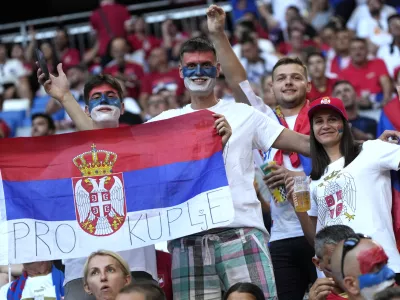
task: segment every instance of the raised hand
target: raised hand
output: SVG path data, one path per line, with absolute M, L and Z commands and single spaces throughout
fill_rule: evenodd
M 210 34 L 224 32 L 226 15 L 224 10 L 220 7 L 216 5 L 211 5 L 207 10 L 207 23 Z
M 37 71 L 38 82 L 43 85 L 46 92 L 49 95 L 62 103 L 66 94 L 69 93 L 69 83 L 65 73 L 62 68 L 62 64 L 60 63 L 57 65 L 58 75 L 57 77 L 51 74 L 50 75 L 50 79 L 48 80 L 45 79 L 45 75 L 40 68 L 38 62 L 35 62 L 39 68 Z

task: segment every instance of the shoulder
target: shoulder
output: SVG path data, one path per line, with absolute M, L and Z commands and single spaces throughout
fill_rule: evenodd
M 386 146 L 391 145 L 393 145 L 389 143 L 378 139 L 374 139 L 376 140 L 371 140 L 365 141 L 362 145 L 362 149 L 363 153 L 365 151 L 371 152 L 369 151 L 378 152 L 379 152 L 379 149 L 386 148 Z
M 184 108 L 179 108 L 177 109 L 171 109 L 163 112 L 157 116 L 151 119 L 144 123 L 149 123 L 167 119 L 179 116 L 183 114 L 184 114 Z
M 9 287 L 11 286 L 12 282 L 8 283 L 4 285 L 0 288 L 0 299 L 7 299 L 7 295 Z

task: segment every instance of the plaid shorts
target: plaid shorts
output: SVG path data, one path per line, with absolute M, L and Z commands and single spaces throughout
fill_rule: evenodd
M 258 285 L 263 291 L 266 299 L 273 300 L 278 300 L 273 269 L 265 235 L 262 231 L 252 228 L 235 229 L 236 228 L 202 235 L 192 235 L 170 242 L 169 247 L 172 254 L 172 279 L 174 300 L 216 300 L 222 299 L 222 291 L 227 291 L 229 287 L 239 282 L 251 282 Z

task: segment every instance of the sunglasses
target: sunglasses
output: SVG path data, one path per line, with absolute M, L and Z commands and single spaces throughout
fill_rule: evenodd
M 345 257 L 349 251 L 350 251 L 356 247 L 359 243 L 361 239 L 370 239 L 372 238 L 368 236 L 363 234 L 357 233 L 356 236 L 351 237 L 344 240 L 344 242 L 342 251 L 341 266 L 341 270 L 342 278 L 345 278 L 344 269 L 344 263 Z

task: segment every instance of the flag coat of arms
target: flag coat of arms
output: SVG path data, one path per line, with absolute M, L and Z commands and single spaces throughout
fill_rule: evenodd
M 204 110 L 166 120 L 128 127 L 86 131 L 45 137 L 0 139 L 0 264 L 83 257 L 99 249 L 119 251 L 137 248 L 223 226 L 229 225 L 233 221 L 234 211 L 222 154 L 221 138 L 216 133 L 212 112 Z

